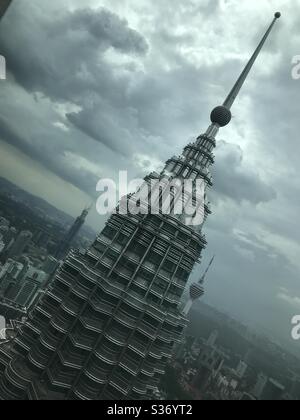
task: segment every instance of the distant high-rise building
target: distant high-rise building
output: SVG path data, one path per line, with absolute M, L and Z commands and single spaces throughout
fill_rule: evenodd
M 85 208 L 81 214 L 75 221 L 66 235 L 59 245 L 55 254 L 55 258 L 58 259 L 64 259 L 66 256 L 72 245 L 80 230 L 84 224 L 89 212 L 89 209 Z
M 51 275 L 54 273 L 57 268 L 59 263 L 58 262 L 54 257 L 50 256 L 48 256 L 45 261 L 42 267 L 42 269 L 46 274 Z
M 4 242 L 5 240 L 5 236 L 6 236 L 9 229 L 7 226 L 0 225 L 0 233 L 1 237 L 3 240 Z
M 94 243 L 86 252 L 72 251 L 56 275 L 50 287 L 31 313 L 27 322 L 14 342 L 10 344 L 11 354 L 0 378 L 0 399 L 45 399 L 98 400 L 148 399 L 152 397 L 164 372 L 167 361 L 171 359 L 174 345 L 181 342 L 187 319 L 181 308 L 181 302 L 189 276 L 194 266 L 199 260 L 206 243 L 202 230 L 203 221 L 189 224 L 185 223 L 185 215 L 172 213 L 168 215 L 161 211 L 149 214 L 149 205 L 142 200 L 137 200 L 144 211 L 137 214 L 124 211 L 128 202 L 124 199 Z M 186 146 L 182 156 L 170 158 L 162 174 L 153 173 L 145 178 L 145 185 L 158 187 L 158 199 L 160 210 L 162 206 L 161 189 L 169 189 L 171 180 L 200 180 L 206 190 L 213 185 L 209 169 L 214 161 L 213 151 L 216 145 L 215 137 L 221 127 L 227 126 L 231 119 L 231 107 L 259 53 L 280 14 L 276 14 L 275 18 L 257 49 L 223 105 L 214 109 L 211 114 L 211 125 L 205 133 Z M 194 193 L 178 196 L 173 188 L 172 205 L 179 201 L 194 203 Z M 205 360 L 215 375 L 222 365 L 222 355 L 219 354 L 212 367 L 210 359 Z M 205 357 L 214 355 L 216 350 L 205 343 Z M 211 212 L 205 199 L 204 208 L 204 221 Z M 78 229 L 79 224 L 69 232 L 68 244 Z M 196 209 L 191 220 L 197 219 Z M 64 244 L 61 252 L 67 250 Z
M 291 391 L 290 393 L 292 398 L 295 400 L 300 400 L 300 377 L 295 377 L 292 382 Z
M 47 274 L 41 270 L 39 270 L 33 267 L 30 267 L 26 274 L 20 283 L 19 287 L 12 291 L 11 299 L 19 305 L 26 307 L 30 306 L 30 304 L 35 298 L 37 294 L 44 284 L 47 279 Z
M 247 371 L 248 367 L 248 366 L 245 362 L 241 361 L 240 361 L 238 365 L 236 370 L 236 374 L 239 378 L 243 378 L 245 375 Z
M 218 336 L 218 332 L 214 331 L 206 341 L 201 339 L 195 343 L 194 348 L 196 351 L 197 360 L 198 372 L 196 379 L 195 384 L 201 392 L 205 391 L 209 383 L 212 379 L 217 377 L 222 368 L 227 357 L 223 351 L 219 349 L 215 344 Z
M 44 293 L 45 289 L 47 289 L 51 283 L 53 279 L 56 272 L 62 263 L 61 261 L 57 261 L 54 257 L 50 256 L 49 255 L 41 269 L 47 274 L 47 281 L 44 283 L 42 292 Z
M 205 272 L 198 283 L 193 283 L 190 287 L 190 291 L 188 300 L 185 305 L 183 311 L 186 315 L 188 315 L 194 303 L 204 295 L 204 284 L 208 271 L 214 260 L 214 256 L 208 266 Z
M 261 400 L 266 401 L 276 401 L 281 400 L 283 396 L 285 391 L 285 387 L 277 381 L 273 379 L 270 378 L 267 383 L 263 391 L 261 398 Z
M 10 224 L 10 222 L 6 219 L 2 217 L 0 217 L 0 227 L 6 227 L 8 228 Z
M 258 399 L 260 399 L 262 395 L 264 388 L 265 387 L 268 380 L 268 377 L 262 373 L 260 374 L 259 374 L 253 391 L 253 395 Z
M 3 233 L 3 238 L 5 245 L 5 251 L 7 251 L 10 249 L 14 242 L 17 236 L 17 230 L 13 227 L 7 228 L 9 227 L 3 227 L 3 228 L 1 231 L 2 235 Z
M 13 0 L 0 0 L 0 19 L 1 19 L 7 10 L 12 1 Z
M 28 307 L 34 299 L 39 290 L 44 284 L 49 276 L 43 271 L 31 266 L 31 264 L 28 258 L 22 257 L 19 262 L 9 259 L 0 272 L 0 296 L 11 302 L 23 307 Z
M 7 233 L 9 229 L 8 226 L 2 225 L 0 223 L 0 234 L 3 236 Z
M 285 389 L 285 387 L 274 379 L 270 378 L 263 374 L 260 374 L 257 381 L 256 385 L 254 389 L 253 394 L 258 400 L 267 401 L 275 401 L 280 400 L 283 396 Z
M 216 330 L 212 332 L 209 337 L 207 341 L 207 345 L 210 347 L 214 347 L 219 336 L 219 332 Z
M 26 248 L 29 244 L 32 238 L 32 233 L 28 231 L 21 231 L 12 246 L 10 247 L 8 255 L 9 255 L 9 258 L 17 258 L 21 256 L 24 252 Z
M 13 260 L 9 259 L 3 267 L 1 268 L 0 273 L 0 293 L 3 297 L 7 297 L 10 291 L 14 288 L 16 284 L 19 280 L 20 276 L 23 272 L 24 266 L 21 262 L 17 262 Z
M 0 234 L 0 254 L 4 251 L 5 247 L 5 244 L 3 240 L 3 236 L 4 235 Z

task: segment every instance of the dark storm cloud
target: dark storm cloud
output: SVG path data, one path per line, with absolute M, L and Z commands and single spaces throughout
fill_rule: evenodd
M 171 151 L 174 136 L 188 123 L 196 128 L 195 122 L 207 121 L 206 115 L 199 115 L 199 110 L 208 107 L 205 102 L 212 83 L 218 79 L 220 84 L 228 85 L 236 68 L 243 66 L 235 60 L 228 60 L 226 64 L 228 71 L 224 71 L 224 62 L 212 67 L 207 65 L 195 69 L 175 48 L 193 41 L 191 35 L 175 35 L 170 28 L 162 27 L 154 36 L 177 62 L 177 67 L 170 71 L 155 71 L 148 75 L 142 74 L 131 67 L 118 76 L 103 56 L 111 47 L 123 54 L 147 54 L 148 45 L 143 36 L 130 28 L 125 20 L 105 9 L 92 10 L 87 8 L 60 14 L 54 22 L 44 13 L 42 7 L 29 8 L 29 12 L 16 7 L 9 18 L 22 23 L 13 40 L 8 34 L 7 28 L 3 25 L 0 47 L 6 54 L 10 70 L 21 84 L 30 91 L 39 91 L 56 101 L 69 101 L 77 105 L 80 110 L 65 114 L 68 121 L 81 132 L 118 154 L 127 157 L 128 164 L 134 150 L 151 151 L 152 134 L 163 140 L 161 146 L 165 143 L 165 154 L 159 153 L 163 161 Z M 275 199 L 275 192 L 261 180 L 260 176 L 242 165 L 243 151 L 236 146 L 223 143 L 218 154 L 218 164 L 214 169 L 216 190 L 220 197 L 228 197 L 238 202 L 245 200 L 255 204 Z M 96 178 L 88 172 L 71 170 L 61 158 L 66 150 L 52 131 L 52 154 L 45 153 L 45 145 L 37 140 L 33 145 L 20 137 L 15 146 L 42 162 L 58 175 L 89 192 L 93 190 Z M 185 17 L 195 14 L 209 15 L 219 6 L 219 2 L 208 2 L 200 4 L 191 1 L 179 8 Z M 88 158 L 93 160 L 92 154 L 85 151 L 77 144 L 70 150 L 76 153 L 76 148 Z M 183 131 L 181 142 L 185 145 L 187 132 Z M 165 13 L 173 13 L 167 1 Z M 199 91 L 199 96 L 195 97 L 195 91 Z M 187 102 L 187 97 L 194 98 Z
M 16 77 L 17 81 L 30 91 L 40 91 L 51 97 L 59 99 L 78 99 L 82 93 L 95 90 L 105 92 L 106 83 L 111 84 L 113 76 L 102 59 L 102 54 L 111 47 L 123 54 L 147 54 L 148 46 L 144 38 L 137 32 L 129 28 L 127 22 L 116 15 L 105 9 L 93 10 L 87 8 L 73 12 L 62 13 L 53 21 L 44 12 L 44 7 L 29 5 L 24 9 L 14 7 L 9 17 L 0 28 L 0 50 L 5 56 L 9 64 L 9 70 Z M 9 34 L 9 27 L 12 22 L 18 22 L 19 24 L 13 38 Z
M 109 148 L 114 152 L 126 155 L 130 154 L 130 140 L 129 129 L 126 125 L 125 115 L 130 113 L 130 105 L 126 105 L 126 90 L 129 83 L 129 77 L 125 74 L 120 74 L 127 66 L 123 65 L 118 74 L 105 59 L 105 53 L 111 48 L 115 49 L 119 54 L 136 56 L 146 54 L 148 50 L 148 45 L 145 39 L 136 31 L 128 27 L 126 20 L 120 18 L 115 14 L 103 8 L 96 11 L 87 8 L 61 14 L 53 21 L 44 13 L 42 7 L 28 5 L 26 11 L 15 6 L 9 20 L 0 28 L 0 49 L 6 57 L 9 64 L 8 69 L 20 84 L 30 92 L 41 92 L 54 101 L 63 102 L 67 101 L 77 105 L 82 111 L 67 113 L 66 116 L 72 124 L 88 136 Z M 12 39 L 9 34 L 8 28 L 12 22 L 20 22 L 21 25 Z M 127 65 L 129 73 L 134 70 L 134 66 Z M 94 180 L 90 180 L 92 186 Z
M 92 41 L 92 47 L 96 47 L 100 43 L 105 49 L 112 47 L 126 53 L 130 53 L 145 54 L 148 49 L 148 45 L 143 37 L 136 31 L 129 28 L 126 20 L 119 18 L 116 14 L 104 9 L 97 11 L 89 9 L 85 9 L 81 10 L 78 10 L 73 13 L 67 18 L 62 20 L 60 28 L 64 32 L 67 24 L 74 32 L 81 31 L 90 35 L 88 39 L 89 43 Z M 53 29 L 56 30 L 55 26 Z
M 205 101 L 210 87 L 206 80 L 213 81 L 227 74 L 231 74 L 236 65 L 233 60 L 227 63 L 228 72 L 222 71 L 223 63 L 212 67 L 204 65 L 199 70 L 186 61 L 179 53 L 175 55 L 180 66 L 171 71 L 159 71 L 149 75 L 138 74 L 134 79 L 134 68 L 129 69 L 129 74 L 116 75 L 104 57 L 105 52 L 111 47 L 125 54 L 146 54 L 148 50 L 147 42 L 138 32 L 129 28 L 127 22 L 105 9 L 93 10 L 86 8 L 70 13 L 64 13 L 53 22 L 42 12 L 42 8 L 34 7 L 29 14 L 16 7 L 10 19 L 21 21 L 21 29 L 16 34 L 17 42 L 7 35 L 7 28 L 3 27 L 0 47 L 8 57 L 9 68 L 19 82 L 30 91 L 40 91 L 54 100 L 74 102 L 81 110 L 65 114 L 69 122 L 85 134 L 116 153 L 129 158 L 135 150 L 146 151 L 151 149 L 150 133 L 164 139 L 162 143 L 169 145 L 161 159 L 166 159 L 171 151 L 174 136 L 189 122 L 196 127 L 195 122 L 202 121 L 205 125 L 208 117 L 199 114 L 199 110 L 206 107 Z M 216 187 L 220 193 L 238 201 L 247 200 L 256 204 L 274 198 L 274 194 L 260 179 L 256 174 L 246 173 L 240 164 L 238 150 L 231 150 L 231 153 L 220 154 L 216 174 Z M 187 15 L 206 9 L 218 7 L 218 2 L 197 5 L 191 2 L 181 11 Z M 185 37 L 179 37 L 164 29 L 160 33 L 167 45 L 172 42 L 183 45 L 190 40 Z M 55 165 L 51 164 L 51 168 L 59 175 L 64 174 L 64 178 L 74 182 L 75 175 L 66 176 L 66 167 L 63 161 L 54 157 Z M 18 147 L 34 156 L 36 146 L 39 155 L 46 156 L 41 152 L 44 146 L 38 142 L 29 149 L 25 141 L 23 146 L 21 138 Z M 75 182 L 87 191 L 93 190 L 95 178 L 91 177 L 88 189 L 81 170 Z M 182 146 L 186 141 L 187 132 L 182 131 Z M 194 91 L 199 91 L 199 97 L 195 98 Z M 56 151 L 59 156 L 62 152 L 61 148 Z M 185 99 L 189 97 L 194 98 L 190 102 Z M 53 147 L 52 156 L 56 153 Z M 230 164 L 236 165 L 230 169 Z
M 44 144 L 44 147 L 39 147 L 39 142 L 31 142 L 24 133 L 21 135 L 17 132 L 16 128 L 9 122 L 0 116 L 0 138 L 18 149 L 29 156 L 66 181 L 88 193 L 95 197 L 95 186 L 99 178 L 87 170 L 80 168 L 80 178 L 78 175 L 78 170 L 69 164 L 61 150 L 55 153 L 52 142 L 46 136 L 43 138 Z M 48 149 L 48 154 L 46 151 Z
M 276 199 L 276 193 L 274 189 L 263 182 L 260 178 L 258 174 L 243 165 L 243 151 L 239 146 L 222 141 L 218 143 L 218 147 L 216 157 L 218 164 L 213 167 L 213 171 L 215 183 L 214 190 L 214 195 L 220 199 L 223 196 L 231 198 L 237 202 L 248 201 L 255 205 Z

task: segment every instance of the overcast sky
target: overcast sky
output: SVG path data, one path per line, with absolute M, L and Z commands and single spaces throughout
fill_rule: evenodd
M 169 157 L 180 152 L 188 141 L 206 130 L 211 109 L 222 102 L 277 10 L 283 13 L 233 108 L 233 121 L 219 133 L 214 170 L 213 213 L 204 229 L 209 245 L 204 254 L 204 264 L 215 253 L 216 261 L 209 277 L 205 300 L 217 308 L 290 343 L 291 317 L 300 313 L 300 236 L 298 222 L 300 210 L 299 157 L 299 104 L 300 82 L 291 78 L 292 57 L 300 54 L 300 0 L 275 0 L 260 2 L 249 0 L 54 0 L 14 0 L 12 5 L 0 25 L 0 53 L 7 58 L 8 79 L 0 82 L 0 175 L 75 216 L 96 196 L 96 184 L 100 177 L 116 177 L 119 170 L 128 170 L 131 177 L 140 177 L 157 168 Z M 93 212 L 89 222 L 97 231 L 101 229 L 104 221 Z M 193 279 L 198 278 L 204 266 L 195 269 Z M 300 347 L 300 343 L 294 343 L 295 350 Z

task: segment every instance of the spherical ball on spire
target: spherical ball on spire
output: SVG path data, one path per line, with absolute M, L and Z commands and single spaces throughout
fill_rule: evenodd
M 275 14 L 275 18 L 278 19 L 281 17 L 281 13 L 280 12 L 276 12 Z
M 211 122 L 214 123 L 218 124 L 221 127 L 223 127 L 229 124 L 231 120 L 232 116 L 231 111 L 227 108 L 223 106 L 218 106 L 212 111 L 211 116 Z

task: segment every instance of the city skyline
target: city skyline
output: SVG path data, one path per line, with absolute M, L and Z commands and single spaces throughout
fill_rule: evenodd
M 197 3 L 191 1 L 180 9 L 193 21 L 188 31 L 177 13 L 173 19 L 178 25 L 175 31 L 164 21 L 158 24 L 157 15 L 163 8 L 167 17 L 169 1 L 165 6 L 155 5 L 151 13 L 144 4 L 138 6 L 132 1 L 128 10 L 116 1 L 114 9 L 105 2 L 85 2 L 106 6 L 110 11 L 97 15 L 98 24 L 109 20 L 116 31 L 99 46 L 91 44 L 92 51 L 99 51 L 103 63 L 101 76 L 113 87 L 109 92 L 104 89 L 104 100 L 97 90 L 93 98 L 89 97 L 89 83 L 102 82 L 93 73 L 97 67 L 91 62 L 90 73 L 85 81 L 74 74 L 74 81 L 79 80 L 84 99 L 80 102 L 74 85 L 64 84 L 59 80 L 60 69 L 50 68 L 57 80 L 51 85 L 51 79 L 44 78 L 38 56 L 29 58 L 36 73 L 34 80 L 23 66 L 24 75 L 18 72 L 18 65 L 26 63 L 27 57 L 17 54 L 9 69 L 10 73 L 7 83 L 2 85 L 8 105 L 2 114 L 1 165 L 11 179 L 62 208 L 59 197 L 67 192 L 70 202 L 68 212 L 76 213 L 87 201 L 85 195 L 66 182 L 70 181 L 85 191 L 94 190 L 97 179 L 104 174 L 114 176 L 111 166 L 118 168 L 117 159 L 130 169 L 132 176 L 143 174 L 156 167 L 167 157 L 179 151 L 190 135 L 199 133 L 207 120 L 208 110 L 222 98 L 229 87 L 237 67 L 241 68 L 258 35 L 264 28 L 266 16 L 278 9 L 284 11 L 285 23 L 280 25 L 257 64 L 256 75 L 248 81 L 236 107 L 232 126 L 221 133 L 225 141 L 219 141 L 217 153 L 218 164 L 215 168 L 215 192 L 212 199 L 214 216 L 204 228 L 209 244 L 207 259 L 216 252 L 219 260 L 211 275 L 216 279 L 209 283 L 206 297 L 210 303 L 253 325 L 258 323 L 282 339 L 289 340 L 291 316 L 300 311 L 298 278 L 299 274 L 296 220 L 297 208 L 297 185 L 293 177 L 297 169 L 295 158 L 285 150 L 287 142 L 296 149 L 294 129 L 296 118 L 287 103 L 275 99 L 288 97 L 295 108 L 298 102 L 289 98 L 300 84 L 291 78 L 291 58 L 298 53 L 297 48 L 284 49 L 293 18 L 288 6 L 282 7 L 283 2 L 275 1 L 256 10 L 247 2 L 238 10 L 234 1 L 225 7 L 223 2 L 199 2 L 198 17 L 191 19 Z M 101 36 L 92 31 L 95 23 L 88 12 L 69 15 L 66 7 L 59 22 L 79 34 L 83 25 L 89 25 L 91 37 Z M 13 114 L 33 138 L 49 129 L 45 142 L 32 145 L 26 137 L 10 130 Z M 19 11 L 17 2 L 11 6 L 2 26 L 18 18 L 28 23 L 30 6 L 28 11 Z M 144 13 L 138 18 L 136 8 L 147 11 L 161 29 L 154 35 L 149 25 L 143 25 Z M 63 53 L 74 54 L 75 47 L 66 34 L 66 50 L 62 51 L 55 40 L 49 46 L 61 57 Z M 19 114 L 24 111 L 12 102 L 19 96 L 28 104 L 31 127 Z M 132 158 L 127 153 L 128 133 L 132 136 L 132 147 L 141 154 Z M 13 158 L 20 164 L 12 176 L 4 160 Z M 38 22 L 43 21 L 50 33 L 55 25 L 40 16 L 38 6 L 34 11 Z M 48 196 L 32 179 L 32 175 L 40 173 L 45 190 L 52 190 Z M 6 35 L 1 42 L 8 55 L 8 63 L 13 46 Z M 56 163 L 46 154 L 42 157 L 39 150 L 50 151 L 52 146 L 55 156 L 60 156 Z M 83 59 L 93 60 L 88 50 L 87 57 L 73 57 L 75 66 Z M 24 162 L 28 162 L 29 157 L 38 163 L 25 171 Z M 92 225 L 98 230 L 103 221 L 94 216 Z M 51 189 L 55 181 L 53 173 L 60 176 L 59 188 Z M 100 110 L 103 114 L 103 127 L 99 126 L 96 116 Z M 120 34 L 128 35 L 128 45 L 120 43 Z M 109 77 L 108 72 L 112 65 L 116 67 L 116 77 Z M 249 30 L 239 30 L 234 23 L 241 21 Z M 130 81 L 131 92 L 125 89 L 122 78 Z M 97 138 L 97 133 L 106 130 L 110 137 Z M 48 115 L 55 126 L 51 130 L 45 122 Z M 25 42 L 34 44 L 30 34 L 25 32 Z M 115 132 L 112 127 L 113 120 L 119 124 L 120 132 Z M 257 29 L 251 34 L 252 19 L 257 22 Z M 197 30 L 197 24 L 204 21 L 205 30 Z M 21 25 L 18 36 L 24 36 L 25 27 Z M 83 127 L 81 117 L 85 117 L 89 126 Z M 41 111 L 33 118 L 37 103 Z M 128 27 L 117 16 L 128 19 Z M 83 132 L 96 139 L 99 143 L 91 141 Z M 62 112 L 68 112 L 68 119 L 61 118 Z M 97 149 L 100 158 L 92 158 L 90 150 L 94 156 Z M 70 2 L 77 10 L 80 2 Z M 286 91 L 278 84 L 286 83 Z M 46 98 L 40 96 L 33 92 L 42 92 Z M 154 103 L 159 103 L 158 111 L 154 109 Z M 134 114 L 133 109 L 139 109 L 139 114 Z M 156 59 L 150 67 L 151 57 Z M 214 13 L 219 7 L 222 13 Z M 279 118 L 283 113 L 285 122 Z M 116 139 L 124 139 L 124 144 Z M 45 179 L 50 172 L 49 181 Z
M 213 186 L 210 168 L 215 162 L 214 150 L 220 129 L 228 125 L 232 119 L 232 108 L 252 68 L 281 14 L 276 12 L 264 35 L 225 100 L 211 111 L 210 124 L 205 132 L 186 145 L 180 156 L 173 156 L 167 160 L 162 171 L 153 171 L 146 176 L 144 183 L 135 193 L 123 197 L 92 245 L 85 250 L 71 250 L 55 274 L 44 294 L 28 314 L 27 322 L 22 326 L 11 347 L 0 381 L 0 399 L 51 400 L 151 400 L 159 393 L 162 379 L 172 362 L 175 346 L 183 343 L 191 301 L 183 308 L 183 299 L 189 277 L 195 265 L 200 262 L 207 243 L 203 230 L 204 223 L 211 214 L 208 192 Z M 88 213 L 86 208 L 71 228 L 55 255 L 62 258 L 82 226 Z M 16 241 L 11 253 L 18 255 L 23 252 L 32 237 L 32 233 L 24 232 Z M 9 275 L 4 287 L 9 298 L 15 295 L 13 284 Z M 190 298 L 194 300 L 202 295 L 203 289 L 197 285 L 191 288 Z M 218 355 L 214 362 L 208 361 L 209 366 L 220 365 L 212 375 L 219 375 L 223 365 Z M 211 349 L 205 354 L 199 354 L 201 359 L 210 360 Z M 214 333 L 208 343 L 214 345 L 218 333 Z M 280 385 L 280 397 L 286 388 Z M 190 185 L 181 186 L 187 180 L 191 180 Z

